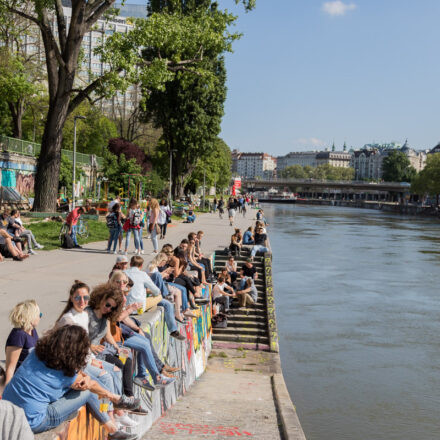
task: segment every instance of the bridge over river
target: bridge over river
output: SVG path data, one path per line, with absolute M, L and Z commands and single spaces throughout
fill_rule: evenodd
M 338 181 L 307 179 L 291 179 L 276 178 L 272 179 L 242 179 L 242 189 L 249 192 L 262 191 L 267 191 L 272 188 L 282 191 L 290 191 L 305 197 L 318 198 L 318 197 L 339 199 L 343 198 L 353 200 L 361 199 L 370 200 L 396 201 L 410 194 L 410 184 L 403 182 L 384 182 L 376 183 L 361 181 Z

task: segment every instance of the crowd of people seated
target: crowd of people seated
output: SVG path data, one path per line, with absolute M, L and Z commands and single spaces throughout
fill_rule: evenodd
M 209 302 L 207 283 L 215 281 L 210 259 L 202 253 L 203 231 L 190 233 L 176 248 L 167 242 L 145 268 L 143 256 L 137 254 L 128 259 L 127 255 L 118 255 L 106 281 L 91 289 L 84 281 L 75 280 L 68 293 L 66 304 L 51 329 L 41 336 L 36 332 L 42 313 L 35 300 L 23 301 L 15 306 L 9 316 L 12 328 L 6 343 L 6 369 L 0 371 L 0 392 L 3 404 L 18 412 L 21 407 L 27 420 L 26 424 L 34 434 L 47 431 L 75 417 L 80 407 L 86 405 L 95 419 L 105 427 L 109 439 L 136 439 L 127 429 L 138 424 L 129 414 L 148 414 L 133 391 L 136 386 L 151 391 L 169 386 L 174 383 L 180 368 L 166 364 L 155 351 L 149 334 L 143 331 L 138 316 L 159 306 L 163 308 L 165 321 L 169 334 L 180 343 L 187 339 L 179 330 L 178 325 L 196 317 L 196 309 Z
M 41 249 L 44 247 L 37 242 L 31 230 L 25 228 L 21 219 L 19 210 L 13 209 L 8 215 L 7 211 L 0 215 L 0 262 L 4 260 L 4 258 L 11 258 L 16 261 L 22 261 L 30 256 L 36 254 L 35 249 Z

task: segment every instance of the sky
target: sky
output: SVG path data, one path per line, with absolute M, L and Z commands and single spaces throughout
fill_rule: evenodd
M 283 155 L 289 152 L 321 149 L 335 144 L 339 150 L 346 141 L 348 147 L 360 148 L 367 143 L 404 142 L 407 138 L 411 147 L 418 149 L 433 148 L 440 140 L 440 34 L 438 30 L 440 0 L 257 0 L 257 8 L 248 14 L 232 0 L 220 0 L 220 5 L 238 16 L 235 29 L 243 34 L 243 38 L 234 44 L 234 53 L 227 55 L 228 91 L 221 136 L 230 147 L 245 152 L 263 151 L 275 155 Z M 146 0 L 130 0 L 126 3 L 144 4 Z

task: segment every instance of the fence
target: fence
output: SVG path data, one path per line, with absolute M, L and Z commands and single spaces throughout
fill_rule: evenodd
M 38 156 L 41 150 L 41 145 L 37 143 L 22 140 L 2 135 L 0 135 L 0 150 L 5 151 L 12 152 L 28 156 Z M 76 160 L 78 164 L 91 166 L 95 165 L 100 169 L 103 165 L 103 158 L 97 156 L 76 152 Z M 62 155 L 73 161 L 73 151 L 62 149 Z

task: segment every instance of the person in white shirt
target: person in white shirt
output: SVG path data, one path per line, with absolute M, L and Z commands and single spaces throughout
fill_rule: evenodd
M 228 313 L 230 308 L 230 304 L 232 300 L 236 295 L 234 289 L 227 285 L 223 276 L 219 275 L 217 284 L 213 287 L 212 295 L 213 301 L 222 305 L 225 313 Z
M 174 308 L 173 304 L 162 297 L 160 288 L 157 286 L 146 272 L 141 271 L 144 261 L 142 257 L 136 255 L 131 258 L 130 264 L 130 268 L 125 271 L 126 275 L 132 280 L 133 284 L 127 297 L 127 305 L 134 303 L 139 303 L 143 304 L 142 312 L 151 309 L 155 306 L 160 306 L 164 308 L 164 317 L 170 336 L 182 341 L 186 339 L 185 336 L 181 335 L 178 329 L 174 314 Z M 154 295 L 151 297 L 146 296 L 146 288 Z

